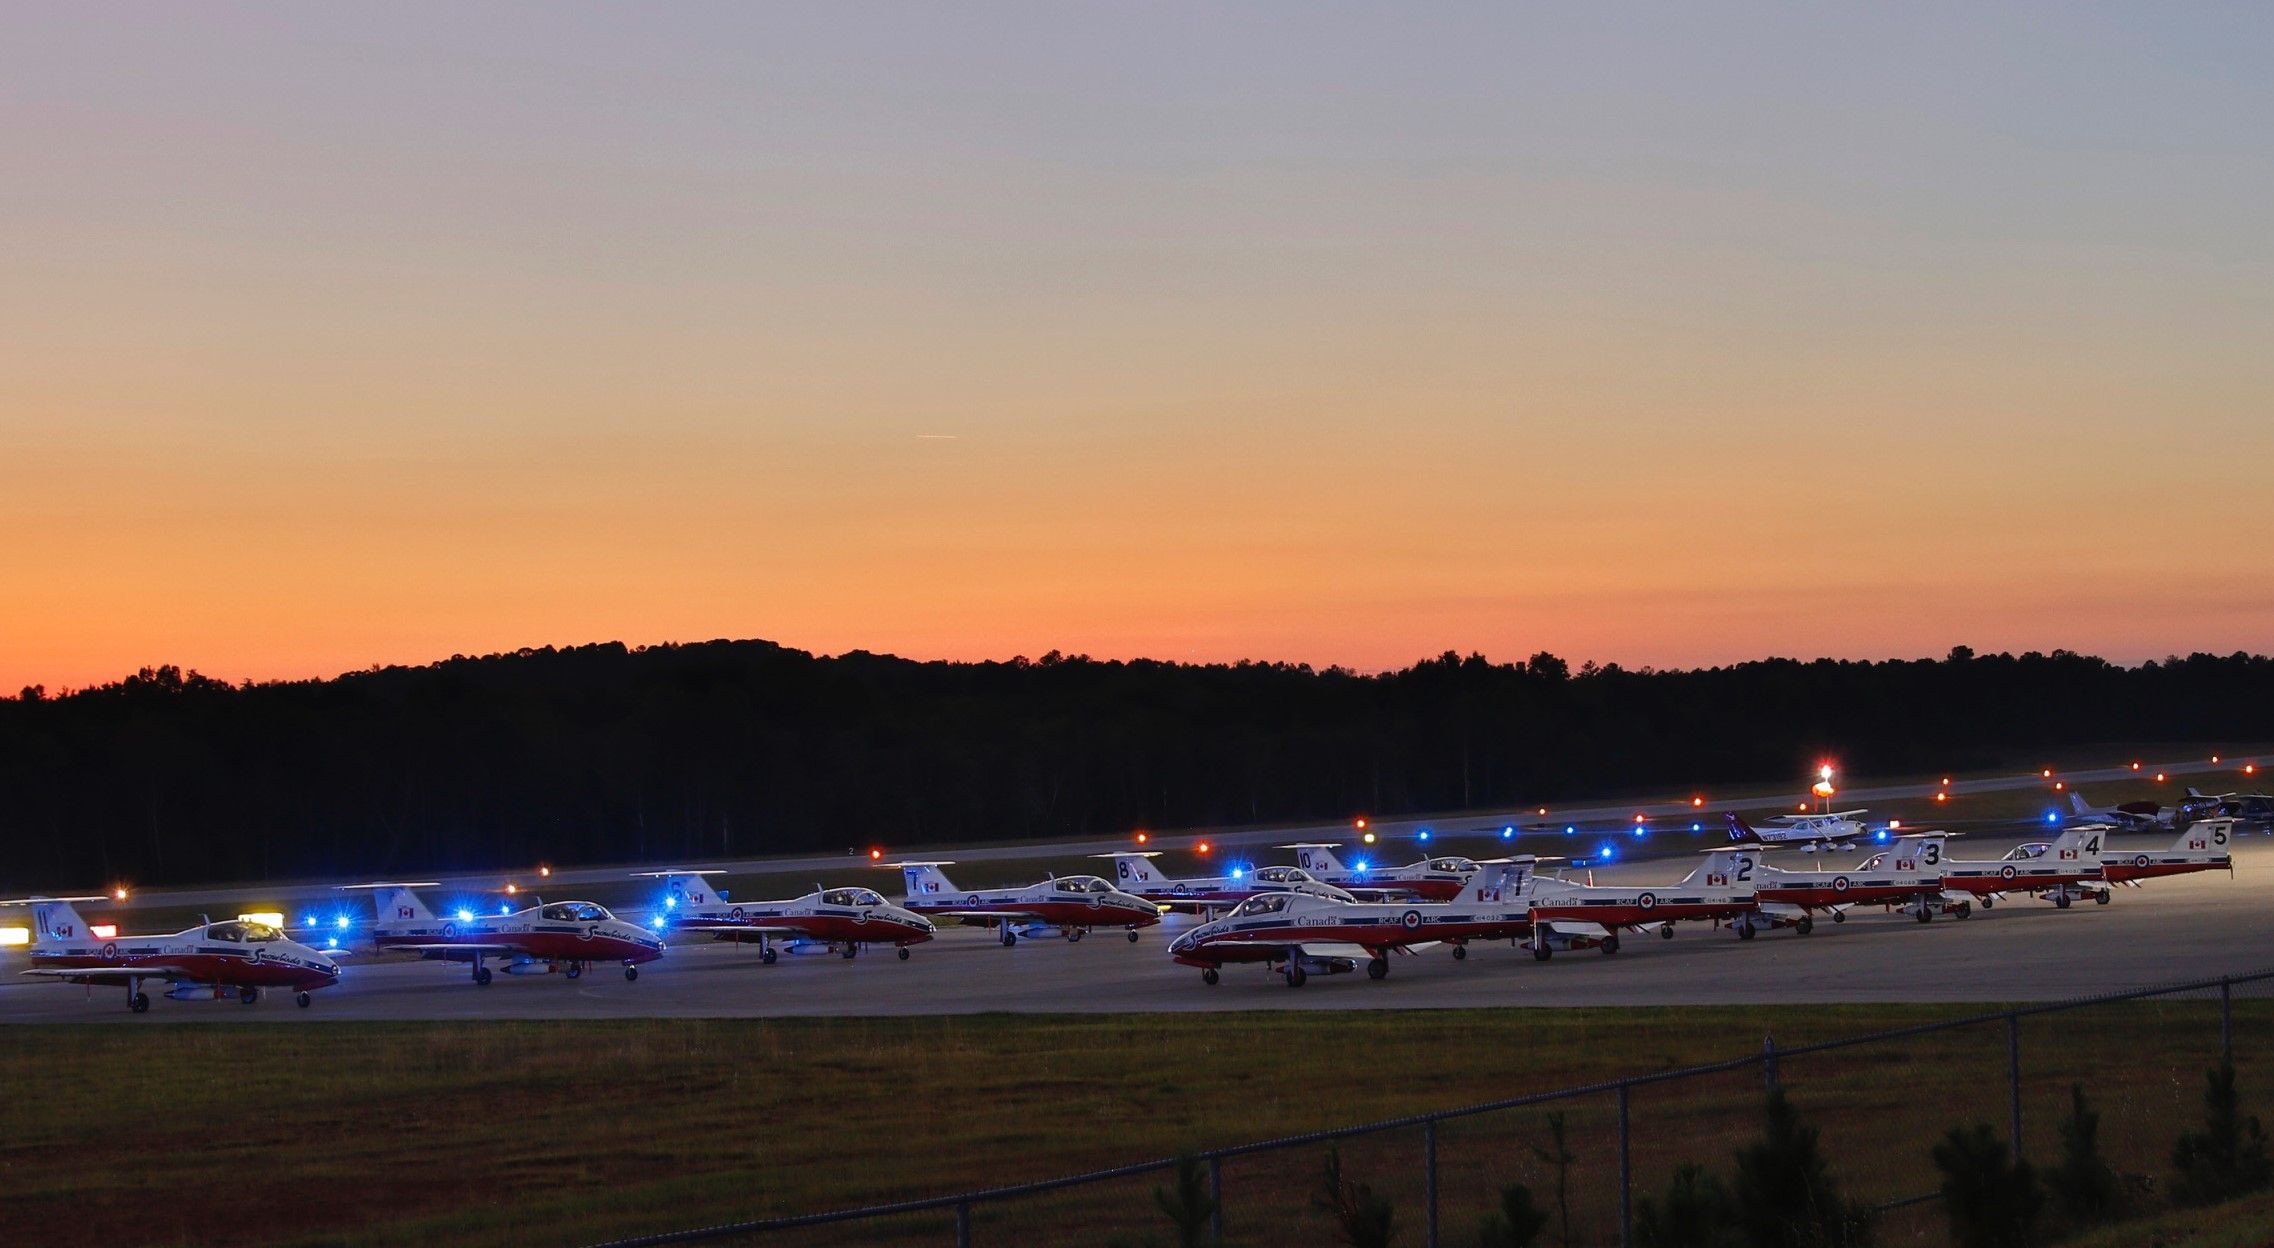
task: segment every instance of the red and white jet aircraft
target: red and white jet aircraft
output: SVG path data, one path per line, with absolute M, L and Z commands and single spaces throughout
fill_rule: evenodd
M 2080 825 L 2067 829 L 2053 842 L 2021 845 L 1998 860 L 1953 858 L 1946 845 L 1949 833 L 1938 831 L 1907 834 L 1859 866 L 1859 872 L 1886 866 L 1899 870 L 1941 870 L 1945 896 L 1963 907 L 1978 901 L 1986 911 L 2012 892 L 2042 897 L 2062 909 L 2088 896 L 2105 905 L 2110 897 L 2098 855 L 2111 828 L 2107 825 Z
M 1092 856 L 1114 861 L 1116 884 L 1121 890 L 1174 909 L 1209 910 L 1229 907 L 1261 892 L 1294 891 L 1355 901 L 1351 892 L 1319 881 L 1300 867 L 1272 866 L 1252 869 L 1235 865 L 1224 877 L 1173 879 L 1162 876 L 1151 861 L 1160 851 L 1126 851 Z
M 1788 870 L 1763 862 L 1752 863 L 1757 915 L 1749 921 L 1774 926 L 1790 926 L 1803 937 L 1813 930 L 1815 913 L 1828 913 L 1834 923 L 1845 922 L 1849 908 L 1862 904 L 1900 905 L 1925 924 L 1943 904 L 1943 879 L 1940 869 L 1919 864 L 1900 870 L 1892 860 L 1868 871 L 1860 867 Z M 1738 850 L 1739 860 L 1752 860 L 1756 855 Z
M 1297 851 L 1297 866 L 1319 881 L 1364 895 L 1403 896 L 1429 901 L 1447 901 L 1459 895 L 1480 869 L 1478 862 L 1461 856 L 1434 857 L 1399 868 L 1375 868 L 1362 859 L 1350 868 L 1341 863 L 1334 852 L 1339 846 L 1329 843 L 1295 843 L 1278 847 Z
M 1655 928 L 1662 938 L 1672 939 L 1676 921 L 1732 922 L 1740 939 L 1751 939 L 1755 930 L 1754 855 L 1743 851 L 1716 850 L 1678 883 L 1667 885 L 1596 885 L 1534 875 L 1525 885 L 1534 929 L 1530 943 L 1535 959 L 1547 961 L 1554 951 L 1594 947 L 1609 955 L 1619 952 L 1619 931 Z
M 536 905 L 520 911 L 486 916 L 464 909 L 449 917 L 435 917 L 410 889 L 428 884 L 377 883 L 341 886 L 344 890 L 372 892 L 376 916 L 373 935 L 376 950 L 413 952 L 426 959 L 470 963 L 472 982 L 486 987 L 493 979 L 487 960 L 499 959 L 508 975 L 562 973 L 573 981 L 596 963 L 621 962 L 626 980 L 637 980 L 639 965 L 662 957 L 666 947 L 660 936 L 619 919 L 595 903 L 576 901 Z
M 2201 820 L 2183 829 L 2169 847 L 2160 852 L 2102 853 L 2101 862 L 2107 881 L 2112 884 L 2136 884 L 2141 880 L 2222 869 L 2232 872 L 2231 843 L 2238 820 L 2230 816 Z
M 264 989 L 290 990 L 300 1008 L 311 1005 L 311 991 L 337 984 L 340 968 L 329 954 L 286 938 L 281 931 L 262 923 L 240 920 L 210 923 L 169 935 L 98 937 L 74 908 L 73 902 L 111 900 L 106 897 L 34 898 L 0 901 L 0 906 L 30 906 L 34 916 L 34 940 L 28 951 L 34 967 L 23 974 L 82 984 L 124 985 L 130 1010 L 146 1012 L 150 999 L 140 990 L 143 980 L 157 979 L 172 985 L 164 995 L 176 1000 L 233 998 L 249 1006 L 259 1000 Z
M 920 915 L 998 926 L 1000 943 L 1011 947 L 1022 934 L 1030 939 L 1055 934 L 1075 943 L 1094 928 L 1125 928 L 1130 942 L 1138 940 L 1138 929 L 1160 923 L 1160 909 L 1154 902 L 1118 889 L 1100 877 L 1087 875 L 1054 877 L 1033 885 L 1007 889 L 967 891 L 957 888 L 940 869 L 951 861 L 911 861 L 881 865 L 902 870 L 906 886 L 905 908 Z
M 1223 965 L 1256 962 L 1283 976 L 1289 987 L 1302 987 L 1309 975 L 1349 973 L 1363 961 L 1370 979 L 1386 978 L 1389 953 L 1437 943 L 1453 943 L 1456 958 L 1465 956 L 1465 943 L 1476 940 L 1519 939 L 1531 934 L 1532 923 L 1523 885 L 1530 872 L 1531 860 L 1516 859 L 1479 872 L 1473 882 L 1448 902 L 1351 902 L 1301 893 L 1266 893 L 1249 898 L 1228 915 L 1185 931 L 1170 944 L 1170 953 L 1177 963 L 1201 968 L 1203 983 L 1217 985 Z
M 675 932 L 704 932 L 722 940 L 756 940 L 762 964 L 771 965 L 779 959 L 776 944 L 791 952 L 835 952 L 850 960 L 866 945 L 893 945 L 900 961 L 910 958 L 909 946 L 932 940 L 936 928 L 929 919 L 892 903 L 873 890 L 859 887 L 829 889 L 817 886 L 815 892 L 792 899 L 734 902 L 715 890 L 704 878 L 724 871 L 683 869 L 633 873 L 636 878 L 660 878 L 666 891 L 661 908 L 651 913 L 651 926 Z

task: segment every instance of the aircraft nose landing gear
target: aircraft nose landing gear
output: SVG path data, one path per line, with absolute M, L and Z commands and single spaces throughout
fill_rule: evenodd
M 897 949 L 896 954 L 898 960 L 905 961 L 910 959 L 911 955 L 909 949 L 903 946 Z
M 307 991 L 303 990 L 296 993 L 294 1000 L 296 1005 L 300 1008 L 308 1008 L 312 1003 L 312 995 Z

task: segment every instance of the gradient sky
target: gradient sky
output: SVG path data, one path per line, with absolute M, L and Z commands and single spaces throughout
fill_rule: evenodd
M 0 8 L 0 687 L 80 685 L 168 661 L 231 679 L 299 676 L 537 644 L 747 637 L 955 659 L 1064 652 L 1395 666 L 1447 648 L 1680 666 L 1773 654 L 1870 656 L 2066 646 L 2122 658 L 2274 646 L 2274 9 L 2264 5 L 688 5 L 81 6 Z

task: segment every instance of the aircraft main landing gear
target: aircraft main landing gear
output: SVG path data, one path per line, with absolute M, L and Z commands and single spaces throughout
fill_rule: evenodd
M 1307 976 L 1301 966 L 1291 960 L 1283 974 L 1288 988 L 1300 988 L 1305 983 Z
M 763 948 L 760 956 L 762 965 L 774 965 L 778 960 L 778 951 L 771 948 Z
M 238 992 L 238 998 L 241 1003 L 248 1006 L 256 1004 L 260 998 L 259 988 L 247 985 L 240 988 Z
M 131 1013 L 146 1013 L 149 1006 L 149 998 L 139 989 L 139 979 L 129 978 L 127 982 L 128 996 L 128 1005 Z
M 565 977 L 572 981 L 581 978 L 584 968 L 582 963 L 570 962 L 564 970 Z
M 847 960 L 851 960 L 857 956 L 859 949 L 858 943 L 848 943 L 842 951 L 841 956 Z
M 488 986 L 492 981 L 493 976 L 491 971 L 485 967 L 477 965 L 472 972 L 472 980 L 478 986 Z
M 1933 918 L 1933 911 L 1931 906 L 1923 904 L 1919 907 L 1916 916 L 1917 922 L 1923 924 L 1930 923 Z
M 1618 954 L 1620 944 L 1620 940 L 1617 932 L 1612 932 L 1600 944 L 1601 952 L 1606 956 Z
M 999 943 L 1005 947 L 1010 947 L 1016 944 L 1017 935 L 1005 924 L 999 938 Z
M 2054 894 L 2054 903 L 2058 909 L 2069 909 L 2072 903 L 2069 894 L 2065 891 Z
M 1552 948 L 1544 938 L 1535 937 L 1533 944 L 1533 955 L 1537 961 L 1546 962 L 1552 957 Z
M 1076 928 L 1067 930 L 1065 938 L 1069 943 L 1078 943 L 1086 933 L 1086 929 Z
M 1795 922 L 1794 929 L 1797 935 L 1806 937 L 1814 930 L 1813 916 L 1804 916 Z
M 1386 978 L 1389 968 L 1386 957 L 1377 957 L 1369 960 L 1367 967 L 1367 974 L 1370 979 L 1378 981 Z M 1461 952 L 1457 945 L 1456 952 Z
M 1751 922 L 1746 921 L 1736 924 L 1737 937 L 1742 941 L 1748 941 L 1755 938 L 1757 930 Z
M 2103 890 L 2095 894 L 2095 898 L 2096 904 L 2105 905 L 2109 904 L 2111 900 L 2111 892 L 2107 890 Z

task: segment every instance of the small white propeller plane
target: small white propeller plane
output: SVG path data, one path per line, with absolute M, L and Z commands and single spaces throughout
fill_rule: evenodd
M 666 891 L 661 905 L 650 913 L 650 925 L 658 930 L 707 933 L 719 940 L 757 942 L 762 964 L 775 965 L 779 952 L 834 952 L 850 960 L 867 945 L 893 945 L 900 961 L 910 958 L 909 946 L 932 940 L 936 928 L 929 919 L 892 903 L 873 890 L 861 887 L 827 889 L 817 884 L 814 892 L 793 899 L 731 902 L 704 878 L 725 872 L 712 869 L 675 869 L 632 873 L 637 878 L 662 879 Z
M 1092 856 L 1115 862 L 1115 885 L 1124 891 L 1172 909 L 1206 911 L 1227 908 L 1261 892 L 1294 891 L 1355 901 L 1349 891 L 1321 882 L 1300 867 L 1270 866 L 1255 868 L 1234 865 L 1225 876 L 1178 879 L 1161 876 L 1152 860 L 1160 856 L 1159 851 L 1125 851 Z
M 1868 828 L 1856 818 L 1868 812 L 1863 809 L 1834 812 L 1780 815 L 1769 821 L 1772 826 L 1758 829 L 1734 812 L 1723 812 L 1732 844 L 1764 847 L 1797 846 L 1809 854 L 1822 849 L 1850 850 L 1856 841 L 1868 836 Z
M 1052 877 L 1032 885 L 1007 889 L 965 891 L 958 888 L 940 869 L 951 861 L 909 861 L 879 865 L 903 871 L 906 890 L 904 908 L 920 915 L 999 927 L 999 942 L 1008 948 L 1021 937 L 1059 936 L 1076 943 L 1092 929 L 1123 927 L 1130 942 L 1136 942 L 1140 928 L 1160 923 L 1161 908 L 1150 900 L 1118 889 L 1101 877 L 1086 875 Z
M 537 905 L 493 916 L 465 910 L 439 918 L 410 890 L 435 884 L 383 882 L 340 886 L 344 891 L 368 891 L 373 896 L 375 913 L 373 937 L 376 950 L 413 952 L 422 958 L 470 964 L 472 983 L 487 987 L 493 975 L 486 963 L 495 958 L 511 976 L 560 972 L 573 981 L 596 963 L 621 962 L 625 980 L 637 980 L 639 965 L 662 957 L 666 947 L 660 936 L 619 919 L 595 903 L 576 901 Z
M 2064 822 L 2069 826 L 2088 826 L 2094 824 L 2108 824 L 2125 831 L 2144 832 L 2171 829 L 2179 812 L 2152 801 L 2127 802 L 2108 807 L 2096 807 L 2090 804 L 2079 791 L 2071 790 L 2069 794 L 2072 813 Z
M 1370 894 L 1442 902 L 1460 895 L 1480 868 L 1479 862 L 1462 856 L 1441 856 L 1394 868 L 1376 868 L 1363 859 L 1346 867 L 1333 852 L 1340 846 L 1330 843 L 1293 843 L 1278 847 L 1296 851 L 1298 867 L 1322 883 L 1339 887 L 1363 896 Z
M 298 1007 L 310 1006 L 312 990 L 336 985 L 341 970 L 330 954 L 288 939 L 278 928 L 247 920 L 211 922 L 169 935 L 97 937 L 72 903 L 112 899 L 95 897 L 37 897 L 0 901 L 0 906 L 29 906 L 33 914 L 34 940 L 28 951 L 34 967 L 23 974 L 81 984 L 111 984 L 125 987 L 128 1007 L 135 1013 L 147 1012 L 150 1002 L 140 987 L 145 980 L 159 980 L 172 985 L 164 995 L 173 1000 L 236 1000 L 248 1006 L 257 1003 L 265 989 L 290 990 Z

